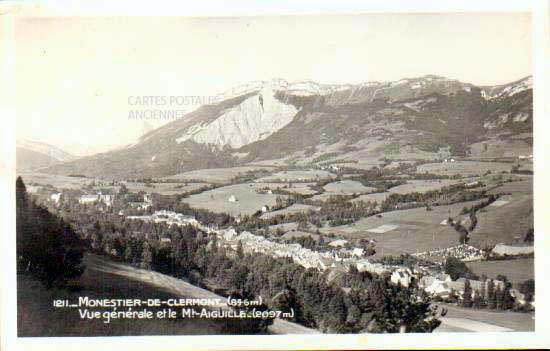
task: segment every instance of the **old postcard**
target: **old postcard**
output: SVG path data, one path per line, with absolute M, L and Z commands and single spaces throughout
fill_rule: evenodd
M 543 238 L 535 220 L 534 186 L 535 170 L 534 98 L 538 76 L 534 67 L 534 15 L 531 11 L 495 11 L 406 11 L 228 16 L 118 16 L 16 15 L 11 20 L 16 105 L 15 162 L 9 180 L 15 224 L 6 234 L 14 239 L 6 245 L 14 275 L 7 274 L 13 311 L 11 333 L 3 334 L 17 345 L 89 345 L 128 342 L 160 347 L 165 341 L 183 347 L 240 348 L 292 348 L 299 344 L 319 348 L 398 347 L 411 341 L 404 334 L 414 333 L 419 348 L 430 332 L 436 340 L 456 340 L 457 345 L 473 347 L 488 344 L 479 338 L 491 334 L 511 347 L 527 346 L 519 341 L 539 342 L 542 330 L 534 327 L 544 296 L 535 293 L 543 282 L 535 268 Z

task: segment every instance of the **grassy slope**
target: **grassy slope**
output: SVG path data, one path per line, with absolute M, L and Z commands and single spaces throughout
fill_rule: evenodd
M 79 296 L 88 296 L 92 298 L 168 298 L 174 296 L 142 282 L 132 280 L 110 273 L 105 273 L 92 270 L 87 270 L 77 283 L 83 290 L 71 293 L 54 289 L 47 291 L 37 281 L 25 276 L 18 276 L 18 336 L 125 336 L 148 335 L 182 335 L 223 334 L 223 322 L 201 319 L 187 320 L 183 319 L 171 320 L 127 320 L 119 319 L 107 324 L 99 320 L 81 320 L 77 309 L 53 308 L 52 301 L 59 298 L 67 298 L 73 301 L 77 301 Z
M 503 327 L 522 332 L 527 331 L 535 331 L 535 321 L 532 317 L 535 315 L 532 313 L 522 313 L 507 311 L 499 311 L 483 310 L 468 308 L 457 307 L 457 306 L 446 304 L 439 304 L 448 310 L 446 318 L 462 318 Z
M 204 335 L 227 334 L 246 334 L 248 330 L 239 328 L 239 323 L 226 319 L 212 320 L 195 318 L 191 319 L 115 320 L 108 324 L 98 321 L 80 320 L 77 310 L 53 308 L 52 299 L 68 299 L 73 303 L 81 296 L 88 296 L 92 298 L 157 298 L 161 299 L 172 298 L 223 298 L 206 290 L 192 285 L 184 281 L 155 272 L 135 268 L 126 264 L 109 261 L 103 257 L 94 255 L 86 255 L 84 260 L 87 270 L 77 282 L 82 289 L 76 292 L 69 293 L 57 290 L 46 291 L 39 283 L 25 276 L 18 276 L 18 336 L 125 336 L 148 335 Z M 320 332 L 277 318 L 269 328 L 270 334 L 311 334 Z M 224 305 L 222 309 L 228 308 Z
M 505 275 L 512 284 L 517 288 L 519 283 L 521 283 L 528 279 L 534 279 L 534 258 L 521 258 L 523 259 L 518 259 L 499 261 L 487 261 L 471 262 L 467 263 L 468 267 L 475 273 L 479 275 L 485 274 L 489 278 L 495 279 L 498 274 Z

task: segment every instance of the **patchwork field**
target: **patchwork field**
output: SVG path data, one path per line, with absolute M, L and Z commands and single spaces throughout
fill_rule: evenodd
M 241 166 L 243 167 L 222 168 L 218 168 L 195 170 L 163 178 L 161 179 L 175 179 L 184 181 L 187 180 L 198 180 L 210 183 L 225 183 L 240 175 L 244 174 L 251 171 L 259 171 L 263 170 L 267 171 L 271 171 L 273 167 L 261 166 Z
M 265 205 L 271 207 L 276 204 L 276 198 L 281 195 L 271 194 L 261 194 L 256 191 L 252 184 L 238 184 L 218 188 L 203 192 L 199 194 L 191 195 L 190 197 L 182 199 L 183 202 L 188 203 L 191 207 L 205 209 L 219 213 L 227 213 L 233 216 L 242 215 L 250 215 L 261 209 Z M 230 196 L 235 196 L 237 202 L 229 202 Z
M 295 204 L 283 209 L 265 213 L 261 216 L 261 218 L 266 219 L 271 218 L 275 216 L 282 215 L 298 213 L 303 212 L 301 213 L 306 213 L 312 210 L 314 210 L 313 211 L 321 209 L 319 207 L 302 204 Z
M 349 180 L 339 181 L 330 183 L 324 186 L 325 193 L 336 195 L 349 195 L 363 193 L 369 193 L 375 191 L 376 189 L 371 187 L 367 187 L 357 181 Z
M 435 174 L 453 176 L 451 175 L 459 174 L 464 177 L 467 176 L 480 176 L 489 171 L 493 174 L 501 173 L 503 170 L 508 172 L 511 170 L 512 164 L 508 163 L 492 162 L 468 161 L 458 161 L 452 162 L 429 163 L 418 166 L 417 173 L 422 173 L 426 172 Z
M 322 170 L 300 170 L 298 171 L 283 171 L 275 173 L 269 176 L 257 179 L 257 182 L 308 182 L 315 181 L 319 179 L 332 178 L 336 176 L 329 172 Z
M 507 277 L 514 287 L 518 287 L 523 281 L 530 279 L 534 279 L 534 258 L 520 258 L 518 259 L 491 261 L 485 261 L 469 262 L 465 264 L 476 274 L 480 276 L 484 274 L 489 278 L 496 279 L 497 275 L 501 274 Z
M 386 255 L 398 255 L 404 253 L 414 253 L 445 248 L 458 245 L 459 234 L 450 226 L 441 225 L 442 221 L 450 216 L 456 216 L 464 206 L 472 206 L 477 202 L 473 201 L 444 206 L 433 207 L 433 211 L 426 211 L 425 207 L 412 209 L 394 211 L 383 213 L 381 217 L 373 216 L 362 219 L 353 224 L 334 227 L 326 227 L 320 230 L 323 234 L 333 233 L 342 238 L 350 239 L 359 238 L 373 239 L 377 241 L 375 248 L 377 252 L 375 257 L 380 257 Z

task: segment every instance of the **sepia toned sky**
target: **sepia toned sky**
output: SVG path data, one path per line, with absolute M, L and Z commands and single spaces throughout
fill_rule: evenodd
M 143 121 L 128 119 L 130 111 L 142 109 L 188 110 L 197 107 L 195 102 L 166 106 L 148 106 L 131 104 L 137 96 L 171 96 L 207 98 L 249 81 L 282 78 L 289 81 L 312 80 L 322 83 L 358 83 L 368 81 L 388 81 L 428 74 L 435 74 L 479 85 L 504 84 L 531 74 L 531 17 L 524 13 L 446 13 L 442 14 L 375 14 L 357 15 L 199 18 L 165 17 L 108 17 L 18 18 L 15 30 L 17 62 L 17 138 L 46 142 L 61 147 L 71 147 L 76 154 L 82 145 L 98 151 L 135 142 L 143 127 Z M 167 121 L 149 121 L 155 128 Z

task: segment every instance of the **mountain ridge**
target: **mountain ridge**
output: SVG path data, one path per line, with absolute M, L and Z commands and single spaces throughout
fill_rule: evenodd
M 216 167 L 225 167 L 279 158 L 306 160 L 307 154 L 318 154 L 328 150 L 346 160 L 357 161 L 386 157 L 401 158 L 413 158 L 414 154 L 435 157 L 441 149 L 449 148 L 455 155 L 469 155 L 481 143 L 489 143 L 491 147 L 483 147 L 505 155 L 513 151 L 513 143 L 523 143 L 532 148 L 532 137 L 524 136 L 532 132 L 532 78 L 528 76 L 514 82 L 497 86 L 482 87 L 434 75 L 428 75 L 416 78 L 406 78 L 392 82 L 371 82 L 354 85 L 295 84 L 279 79 L 256 82 L 221 95 L 224 99 L 212 104 L 202 106 L 184 116 L 144 135 L 136 143 L 125 148 L 49 167 L 46 171 L 61 174 L 73 173 L 120 178 L 169 176 L 189 170 Z M 518 135 L 524 135 L 520 139 L 512 139 Z

